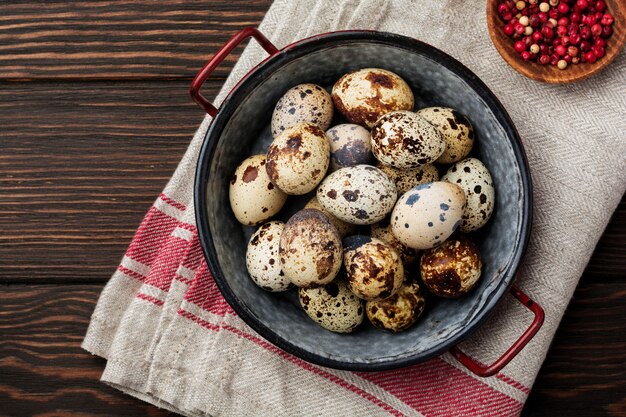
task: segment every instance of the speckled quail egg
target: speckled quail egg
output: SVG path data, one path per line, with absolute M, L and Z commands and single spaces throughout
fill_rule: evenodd
M 333 116 L 333 107 L 332 100 L 327 91 L 318 85 L 314 84 L 300 84 L 288 90 L 277 103 L 274 109 L 271 122 L 271 128 L 273 137 L 277 136 L 285 130 L 297 124 L 304 122 L 308 122 L 318 125 L 324 130 L 328 129 L 331 123 Z
M 338 232 L 327 217 L 320 211 L 313 209 L 303 209 L 292 216 L 286 224 L 281 235 L 279 250 L 280 263 L 285 276 L 295 285 L 301 287 L 326 284 L 333 280 L 340 269 L 342 262 L 342 243 Z
M 340 168 L 362 164 L 370 164 L 373 159 L 371 148 L 370 132 L 361 126 L 354 124 L 341 124 L 331 128 L 325 132 L 329 141 L 331 154 L 330 167 L 331 172 L 335 171 Z
M 394 332 L 399 332 L 405 330 L 414 324 L 424 311 L 426 301 L 424 293 L 418 284 L 414 282 L 412 283 L 404 283 L 394 295 L 382 300 L 377 300 L 367 301 L 366 306 L 366 313 L 369 320 L 375 327 Z
M 379 162 L 376 166 L 389 176 L 390 179 L 395 183 L 398 195 L 401 195 L 418 185 L 439 180 L 439 173 L 437 168 L 432 164 L 426 164 L 416 168 L 404 169 L 396 168 Z
M 466 233 L 474 231 L 482 227 L 487 223 L 491 216 L 495 205 L 495 192 L 491 174 L 482 162 L 475 158 L 468 158 L 450 167 L 442 180 L 458 185 L 464 190 L 467 200 L 467 204 L 461 221 L 460 230 Z
M 466 202 L 464 192 L 459 186 L 445 182 L 434 182 L 417 186 L 400 197 L 391 215 L 391 223 L 392 231 L 399 241 L 410 248 L 419 249 L 429 249 L 442 243 L 459 227 Z
M 288 196 L 272 183 L 266 171 L 266 155 L 255 155 L 246 159 L 236 168 L 235 172 L 231 178 L 229 190 L 229 197 L 231 208 L 237 220 L 242 224 L 251 226 L 260 224 L 272 217 L 282 208 Z
M 446 164 L 457 162 L 466 157 L 472 149 L 474 142 L 474 133 L 472 125 L 466 117 L 454 109 L 445 107 L 429 107 L 417 111 L 417 114 L 421 116 L 436 127 L 442 135 L 446 144 L 445 150 L 437 160 L 436 162 Z
M 330 147 L 324 132 L 319 126 L 309 123 L 301 123 L 287 129 L 275 138 L 269 147 L 267 155 L 267 172 L 272 183 L 286 193 L 298 195 L 306 193 L 314 189 L 325 176 L 329 164 L 330 154 Z
M 280 221 L 271 221 L 262 225 L 252 236 L 248 244 L 246 254 L 246 267 L 253 281 L 260 287 L 268 291 L 277 292 L 286 290 L 290 287 L 291 283 L 286 277 L 281 268 L 279 260 L 279 251 L 280 237 L 284 227 L 284 223 Z
M 317 190 L 317 197 L 320 204 L 327 210 L 338 218 L 349 223 L 362 225 L 375 223 L 383 219 L 392 209 L 397 197 L 395 185 L 381 170 L 369 165 L 357 165 L 357 166 L 343 168 L 327 176 Z
M 411 111 L 395 111 L 384 115 L 378 119 L 372 128 L 371 133 L 373 154 L 377 160 L 385 164 L 402 169 L 413 168 L 433 162 L 445 151 L 445 142 L 439 131 L 425 119 Z
M 342 239 L 343 238 L 351 234 L 356 230 L 356 226 L 339 219 L 323 207 L 319 202 L 316 195 L 303 207 L 308 208 L 316 209 L 320 211 L 325 215 L 326 215 L 331 222 L 335 227 L 339 233 Z
M 347 333 L 351 332 L 362 323 L 364 316 L 364 310 L 363 301 L 354 295 L 348 288 L 343 280 L 338 279 L 323 286 L 307 288 L 300 288 L 299 293 L 300 303 L 307 315 L 325 329 L 339 333 Z
M 344 239 L 344 262 L 348 286 L 350 290 L 360 298 L 368 300 L 384 299 L 394 294 L 400 287 L 404 279 L 404 267 L 398 254 L 391 246 L 378 239 L 363 235 L 355 235 Z
M 395 110 L 412 110 L 414 105 L 414 96 L 408 84 L 395 73 L 383 69 L 371 68 L 366 68 L 343 75 L 334 85 L 332 91 L 332 98 L 337 109 L 350 122 L 371 128 L 380 116 Z
M 461 236 L 448 240 L 438 247 L 425 252 L 422 256 L 420 266 L 422 280 L 430 292 L 441 297 L 452 298 L 460 296 L 471 290 L 476 284 L 481 274 L 482 265 L 478 248 L 467 237 Z
M 385 217 L 383 220 L 371 226 L 371 236 L 388 244 L 399 254 L 404 265 L 408 265 L 414 262 L 417 258 L 417 251 L 402 244 L 395 236 L 392 231 L 389 217 Z

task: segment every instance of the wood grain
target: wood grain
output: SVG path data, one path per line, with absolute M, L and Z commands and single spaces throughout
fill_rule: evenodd
M 107 386 L 99 381 L 105 361 L 89 354 L 80 347 L 89 319 L 102 286 L 27 286 L 15 285 L 0 291 L 0 416 L 58 416 L 62 415 L 95 416 L 100 415 L 131 416 L 144 415 L 158 417 L 168 414 L 153 406 L 135 399 Z
M 105 362 L 82 351 L 79 346 L 87 326 L 89 318 L 101 289 L 101 285 L 78 285 L 46 286 L 14 285 L 0 292 L 0 409 L 3 415 L 34 415 L 38 416 L 68 414 L 89 416 L 96 415 L 145 415 L 160 416 L 166 413 L 97 382 Z M 591 283 L 577 291 L 553 345 L 523 414 L 528 417 L 541 416 L 556 416 L 587 417 L 596 415 L 623 416 L 626 412 L 626 323 L 614 317 L 626 317 L 626 283 Z
M 514 69 L 525 76 L 534 80 L 550 83 L 565 83 L 579 81 L 589 77 L 601 71 L 615 59 L 623 47 L 626 40 L 626 3 L 622 0 L 605 0 L 608 11 L 614 16 L 615 20 L 612 26 L 613 33 L 607 40 L 606 55 L 594 63 L 583 63 L 568 66 L 564 71 L 552 65 L 542 65 L 534 61 L 524 61 L 514 49 L 513 40 L 506 35 L 503 30 L 504 23 L 497 12 L 497 7 L 501 0 L 488 0 L 486 3 L 487 25 L 492 42 L 504 60 Z
M 38 1 L 0 2 L 0 80 L 51 79 L 89 80 L 100 79 L 191 79 L 213 53 L 238 30 L 244 27 L 258 25 L 272 0 L 191 1 L 116 0 L 112 1 L 59 1 L 42 3 Z M 241 52 L 241 46 L 215 71 L 215 76 L 226 77 Z
M 2 129 L 0 162 L 0 282 L 30 282 L 63 283 L 107 280 L 121 258 L 141 219 L 173 173 L 204 113 L 187 95 L 188 82 L 175 81 L 157 83 L 135 82 L 50 83 L 7 84 L 0 91 L 0 125 Z M 221 86 L 221 82 L 211 82 L 204 89 L 211 98 Z

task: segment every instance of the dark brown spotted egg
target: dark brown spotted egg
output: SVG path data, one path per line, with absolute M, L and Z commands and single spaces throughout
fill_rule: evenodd
M 299 293 L 299 299 L 301 305 L 309 317 L 325 329 L 339 333 L 350 333 L 362 323 L 364 316 L 364 310 L 363 301 L 354 295 L 348 288 L 342 279 L 338 279 L 323 286 L 312 287 L 308 288 L 300 288 Z
M 279 253 L 280 237 L 285 226 L 283 222 L 279 221 L 271 221 L 264 224 L 254 233 L 249 241 L 246 253 L 246 267 L 253 281 L 260 287 L 268 291 L 275 292 L 287 290 L 292 285 L 283 272 L 279 260 Z
M 309 123 L 301 123 L 287 129 L 277 136 L 268 148 L 266 169 L 270 180 L 279 188 L 287 194 L 298 195 L 304 194 L 314 189 L 324 177 L 328 168 L 330 157 L 330 147 L 324 132 L 319 126 Z
M 466 157 L 472 149 L 474 142 L 474 133 L 472 125 L 466 117 L 454 109 L 445 107 L 429 107 L 417 111 L 417 114 L 421 116 L 436 127 L 442 135 L 446 144 L 445 150 L 435 162 L 447 164 L 459 161 Z
M 344 264 L 349 289 L 360 298 L 367 300 L 377 300 L 389 297 L 399 289 L 404 279 L 404 267 L 398 254 L 391 246 L 378 239 L 363 235 L 348 236 L 344 241 Z
M 334 85 L 332 91 L 332 98 L 337 109 L 349 122 L 371 128 L 379 117 L 387 113 L 397 110 L 412 110 L 414 105 L 414 96 L 409 86 L 401 77 L 394 73 L 383 69 L 371 68 L 366 68 L 343 75 Z
M 457 238 L 448 240 L 438 247 L 425 252 L 422 256 L 420 266 L 422 280 L 430 292 L 441 297 L 452 298 L 458 297 L 470 291 L 476 284 L 481 274 L 482 265 L 478 248 L 467 238 L 462 235 Z
M 367 301 L 366 306 L 366 313 L 369 320 L 375 327 L 394 332 L 399 332 L 407 329 L 413 325 L 421 315 L 424 310 L 426 302 L 424 293 L 418 284 L 414 282 L 412 283 L 404 283 L 394 295 L 383 300 Z
M 277 103 L 274 109 L 271 122 L 271 131 L 274 138 L 287 129 L 297 124 L 304 122 L 309 122 L 318 125 L 324 130 L 328 129 L 331 123 L 333 116 L 333 107 L 332 100 L 327 91 L 318 85 L 314 84 L 300 84 L 288 90 Z
M 381 220 L 392 210 L 397 197 L 396 189 L 394 183 L 379 169 L 369 165 L 359 165 L 352 167 L 342 168 L 327 176 L 317 189 L 317 197 L 320 204 L 327 210 L 338 218 L 349 223 L 362 225 L 375 223 Z
M 411 111 L 395 111 L 384 115 L 378 119 L 372 128 L 371 133 L 373 154 L 377 160 L 385 164 L 401 169 L 414 168 L 434 162 L 445 151 L 445 142 L 439 131 L 425 119 Z
M 232 211 L 239 222 L 249 226 L 261 224 L 280 211 L 287 199 L 287 195 L 272 183 L 266 171 L 266 155 L 255 155 L 246 159 L 236 168 L 235 172 L 231 178 L 229 190 L 229 198 Z
M 322 206 L 317 199 L 317 196 L 314 196 L 303 208 L 309 208 L 316 209 L 320 211 L 325 215 L 326 215 L 331 222 L 336 228 L 342 238 L 354 233 L 356 229 L 356 226 L 339 219 L 336 217 Z
M 279 250 L 280 264 L 285 275 L 295 286 L 304 287 L 327 284 L 332 281 L 340 269 L 342 262 L 342 243 L 338 232 L 327 217 L 320 211 L 313 209 L 303 209 L 292 216 L 286 224 L 281 235 Z
M 466 202 L 465 195 L 462 189 L 456 185 L 445 182 L 434 182 L 417 186 L 400 197 L 391 215 L 391 227 L 393 233 L 399 241 L 410 248 L 419 249 L 429 249 L 438 245 L 445 241 L 460 225 Z
M 437 168 L 432 164 L 426 164 L 416 168 L 404 169 L 399 169 L 379 162 L 376 166 L 389 176 L 390 179 L 395 183 L 398 195 L 401 195 L 413 188 L 419 185 L 440 180 L 439 179 L 439 173 Z
M 465 193 L 467 201 L 467 205 L 464 211 L 460 227 L 460 230 L 466 233 L 474 231 L 484 226 L 489 220 L 493 212 L 495 204 L 495 192 L 492 178 L 490 172 L 482 162 L 475 158 L 468 158 L 457 163 L 448 169 L 442 180 L 457 185 L 462 188 Z
M 329 141 L 331 154 L 330 167 L 330 173 L 338 169 L 361 164 L 371 164 L 373 157 L 371 150 L 370 132 L 361 126 L 354 124 L 340 124 L 326 131 L 326 134 Z
M 390 218 L 386 217 L 378 223 L 371 226 L 371 236 L 388 244 L 399 254 L 404 265 L 408 265 L 414 262 L 417 258 L 417 251 L 402 244 L 394 235 L 391 228 Z

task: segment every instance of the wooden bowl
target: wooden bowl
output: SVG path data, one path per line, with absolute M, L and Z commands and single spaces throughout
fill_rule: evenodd
M 594 63 L 580 63 L 576 65 L 570 65 L 563 71 L 552 65 L 542 65 L 534 61 L 524 61 L 514 49 L 513 40 L 503 32 L 504 23 L 497 10 L 499 0 L 488 0 L 486 4 L 487 10 L 487 25 L 492 42 L 500 54 L 508 64 L 520 73 L 531 79 L 548 83 L 564 83 L 582 80 L 600 71 L 613 61 L 624 45 L 626 38 L 626 0 L 606 0 L 607 10 L 614 16 L 613 33 L 607 40 L 606 55 Z

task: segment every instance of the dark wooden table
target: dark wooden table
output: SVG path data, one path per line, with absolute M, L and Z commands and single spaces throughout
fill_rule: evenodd
M 162 415 L 166 413 L 97 382 L 105 363 L 78 348 L 98 295 L 117 264 L 142 217 L 173 172 L 203 114 L 187 95 L 188 82 L 205 61 L 237 29 L 260 22 L 271 0 L 163 1 L 76 1 L 5 1 L 0 4 L 0 286 L 0 415 Z M 623 200 L 584 274 L 524 411 L 525 416 L 626 416 L 626 204 Z M 236 51 L 208 84 L 208 90 L 215 95 L 241 50 Z

